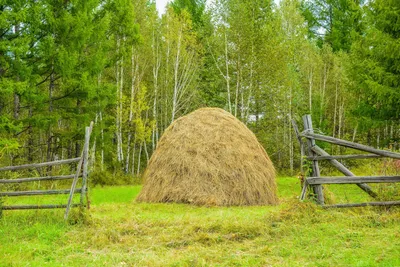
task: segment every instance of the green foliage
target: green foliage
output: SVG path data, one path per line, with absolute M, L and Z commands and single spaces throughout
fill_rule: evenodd
M 112 173 L 105 170 L 101 171 L 102 170 L 96 170 L 90 173 L 90 184 L 95 187 L 99 185 L 103 187 L 104 186 L 128 185 L 137 184 L 141 181 L 137 177 L 133 177 L 124 173 L 120 171 L 116 173 Z
M 205 21 L 204 22 L 205 16 L 204 18 L 205 14 L 206 0 L 174 0 L 169 4 L 173 7 L 174 11 L 180 14 L 184 9 L 188 11 L 194 24 L 196 29 L 201 29 L 199 28 L 204 27 Z
M 313 39 L 317 39 L 320 45 L 327 43 L 332 47 L 334 51 L 341 51 L 339 50 L 349 51 L 355 35 L 357 33 L 362 33 L 363 27 L 361 23 L 362 15 L 361 6 L 363 1 L 355 0 L 303 0 L 301 9 L 308 25 L 309 37 Z
M 13 139 L 1 139 L 0 142 L 0 160 L 6 154 L 8 154 L 18 150 L 19 146 L 20 146 L 17 140 Z
M 303 162 L 302 160 L 303 165 L 302 167 L 304 171 L 305 169 L 304 176 L 306 177 L 310 177 L 312 173 L 313 169 L 312 168 L 312 161 L 307 159 L 307 156 L 303 156 Z
M 352 76 L 354 80 L 353 92 L 358 96 L 358 101 L 353 110 L 354 115 L 363 119 L 360 123 L 364 131 L 369 131 L 374 128 L 378 130 L 378 135 L 381 128 L 388 127 L 387 124 L 397 123 L 400 113 L 399 104 L 400 98 L 398 93 L 398 89 L 400 78 L 400 63 L 397 51 L 400 48 L 398 42 L 400 36 L 398 35 L 400 8 L 399 3 L 395 1 L 384 1 L 378 0 L 370 2 L 365 8 L 366 12 L 365 20 L 368 26 L 364 34 L 359 36 L 358 40 L 353 46 L 351 57 L 353 63 Z M 388 138 L 398 138 L 392 135 L 386 137 L 385 143 L 389 144 Z
M 0 1 L 0 149 L 9 156 L 1 160 L 2 165 L 18 162 L 44 161 L 77 156 L 81 153 L 84 127 L 91 121 L 96 122 L 92 138 L 95 161 L 100 162 L 98 168 L 113 173 L 140 174 L 154 150 L 161 135 L 173 120 L 199 107 L 212 106 L 224 108 L 239 118 L 253 130 L 279 170 L 293 174 L 299 166 L 299 150 L 291 125 L 292 118 L 299 122 L 305 113 L 312 114 L 316 131 L 337 137 L 395 149 L 399 148 L 400 132 L 396 126 L 400 114 L 398 89 L 400 68 L 398 51 L 399 3 L 393 0 L 356 1 L 350 0 L 283 0 L 278 4 L 271 0 L 238 1 L 218 0 L 207 6 L 205 0 L 175 0 L 170 2 L 165 13 L 159 18 L 154 1 L 140 0 L 111 0 L 63 1 L 59 0 L 15 1 Z M 326 145 L 332 153 L 340 153 L 344 151 Z
M 3 215 L 3 207 L 2 209 L 3 205 L 3 200 L 1 196 L 0 199 L 0 221 L 2 219 Z

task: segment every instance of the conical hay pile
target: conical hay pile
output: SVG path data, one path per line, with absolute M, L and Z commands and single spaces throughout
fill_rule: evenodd
M 151 202 L 167 202 L 190 203 L 198 205 L 215 205 L 219 206 L 242 205 L 254 205 L 277 204 L 275 173 L 274 167 L 267 154 L 254 135 L 245 125 L 229 113 L 221 109 L 215 108 L 203 108 L 178 119 L 168 127 L 161 138 L 144 174 L 144 186 L 137 199 L 138 201 Z

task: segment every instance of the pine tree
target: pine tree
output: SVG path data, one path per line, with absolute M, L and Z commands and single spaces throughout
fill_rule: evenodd
M 316 38 L 322 47 L 322 43 L 327 43 L 331 45 L 334 51 L 344 50 L 345 51 L 349 51 L 354 38 L 355 34 L 362 32 L 362 24 L 360 23 L 362 15 L 361 5 L 364 1 L 356 0 L 303 0 L 302 7 L 303 14 L 308 24 L 309 31 L 309 35 L 312 39 Z
M 23 145 L 24 139 L 19 135 L 26 130 L 23 123 L 24 111 L 22 107 L 27 98 L 31 84 L 31 75 L 32 69 L 29 63 L 30 53 L 30 47 L 33 42 L 30 26 L 32 22 L 28 20 L 28 15 L 33 6 L 22 0 L 16 1 L 1 1 L 0 6 L 0 84 L 1 91 L 0 106 L 0 150 L 6 150 L 9 152 L 15 150 L 21 145 Z
M 363 124 L 368 123 L 369 126 L 376 125 L 381 125 L 388 121 L 398 121 L 400 117 L 400 97 L 399 93 L 400 79 L 400 58 L 399 54 L 400 48 L 400 36 L 399 32 L 400 26 L 400 2 L 393 0 L 376 0 L 368 5 L 366 14 L 368 26 L 365 35 L 360 36 L 360 38 L 355 44 L 352 52 L 353 70 L 353 77 L 355 81 L 354 92 L 358 97 L 359 101 L 355 112 L 356 116 L 360 116 L 364 117 Z

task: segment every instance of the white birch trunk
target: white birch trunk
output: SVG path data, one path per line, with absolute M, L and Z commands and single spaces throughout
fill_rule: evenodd
M 129 117 L 128 124 L 128 134 L 127 149 L 126 154 L 125 169 L 125 173 L 129 172 L 130 154 L 131 146 L 132 132 L 133 124 L 132 126 L 133 116 L 134 99 L 135 93 L 135 87 L 138 77 L 138 66 L 135 60 L 134 49 L 133 45 L 132 47 L 131 66 L 131 82 L 130 103 Z
M 235 103 L 235 107 L 234 116 L 237 117 L 238 101 L 240 85 L 240 55 L 238 55 L 237 64 L 237 77 L 236 86 Z
M 336 119 L 337 115 L 338 99 L 338 82 L 336 81 L 335 91 L 335 95 L 334 112 L 334 120 L 333 125 L 332 136 L 335 137 L 336 129 L 336 122 L 337 124 Z
M 329 68 L 327 65 L 327 63 L 325 63 L 324 66 L 324 71 L 323 84 L 321 92 L 321 96 L 320 113 L 321 111 L 320 118 L 320 126 L 322 125 L 322 121 L 324 116 L 324 112 L 325 100 L 326 86 L 328 78 L 329 72 Z
M 116 130 L 115 134 L 117 139 L 117 159 L 120 163 L 121 160 L 120 155 L 120 146 L 119 142 L 118 133 L 120 123 L 119 108 L 119 92 L 120 88 L 119 84 L 120 80 L 119 73 L 119 60 L 116 64 L 116 77 L 117 95 L 117 105 L 116 110 L 117 108 L 116 117 Z M 118 39 L 118 43 L 119 45 L 119 41 Z M 119 46 L 120 45 L 116 46 L 119 47 Z
M 224 32 L 225 42 L 225 61 L 226 73 L 225 77 L 227 90 L 228 98 L 228 104 L 229 112 L 232 113 L 231 100 L 230 82 L 229 69 L 228 49 L 228 44 L 227 40 L 226 27 L 225 30 L 225 34 Z
M 138 156 L 137 170 L 136 175 L 139 176 L 140 172 L 141 156 L 142 151 L 142 147 L 143 143 L 140 143 L 139 151 Z
M 136 145 L 136 135 L 135 135 L 133 143 L 132 159 L 132 163 L 131 166 L 132 166 L 131 170 L 131 174 L 134 175 L 135 175 L 135 161 Z
M 172 113 L 171 124 L 174 120 L 177 107 L 178 92 L 179 88 L 178 89 L 179 84 L 178 77 L 180 61 L 181 46 L 182 38 L 182 26 L 179 31 L 177 46 L 177 52 L 174 65 L 174 87 L 173 96 L 172 109 Z
M 121 163 L 124 159 L 123 148 L 122 146 L 123 144 L 122 133 L 123 112 L 123 96 L 124 68 L 124 59 L 122 56 L 121 62 L 120 81 L 119 100 L 119 119 L 118 138 L 118 147 L 119 145 L 120 156 L 119 156 Z
M 116 127 L 117 149 L 117 158 L 118 162 L 122 162 L 123 158 L 122 143 L 122 109 L 123 81 L 123 56 L 120 62 L 119 60 L 116 65 L 116 69 L 117 101 L 117 106 Z M 118 39 L 117 42 L 117 53 L 119 52 L 120 48 L 120 39 Z
M 161 65 L 161 61 L 159 55 L 159 47 L 158 43 L 155 38 L 155 34 L 153 31 L 153 39 L 154 61 L 153 69 L 154 91 L 153 112 L 153 117 L 155 122 L 154 126 L 152 130 L 152 150 L 154 151 L 159 138 L 158 135 L 158 115 L 157 108 L 158 88 L 158 84 L 159 70 Z
M 100 110 L 99 115 L 99 116 L 101 127 L 101 131 L 100 129 L 101 133 L 101 170 L 104 170 L 104 131 L 102 121 L 102 113 Z

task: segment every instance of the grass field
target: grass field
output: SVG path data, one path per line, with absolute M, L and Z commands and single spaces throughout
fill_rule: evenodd
M 299 203 L 296 197 L 300 190 L 297 178 L 278 178 L 280 205 L 269 207 L 198 207 L 181 204 L 139 204 L 132 201 L 140 190 L 140 186 L 100 187 L 91 189 L 91 209 L 83 221 L 79 220 L 76 210 L 67 224 L 63 220 L 63 210 L 19 211 L 3 211 L 3 217 L 0 221 L 0 266 L 400 266 L 400 209 L 368 208 L 333 210 L 324 210 L 309 202 Z M 355 187 L 331 187 L 331 197 L 336 202 L 348 201 L 351 196 L 358 201 L 366 200 L 362 191 Z

